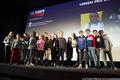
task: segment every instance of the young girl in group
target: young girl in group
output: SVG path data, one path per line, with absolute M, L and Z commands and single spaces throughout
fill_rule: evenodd
M 11 50 L 11 46 L 14 40 L 14 35 L 12 31 L 10 32 L 9 32 L 8 36 L 6 36 L 3 42 L 5 46 L 4 45 L 5 55 L 5 63 L 9 63 L 10 62 Z
M 57 34 L 53 33 L 52 42 L 51 57 L 52 61 L 51 59 L 51 66 L 57 66 L 57 58 L 59 46 L 58 38 Z
M 39 35 L 39 39 L 37 41 L 37 45 L 36 43 L 37 47 L 36 50 L 37 48 L 37 54 L 36 52 L 37 56 L 37 62 L 36 62 L 38 66 L 39 62 L 42 66 L 43 65 L 43 61 L 44 51 L 45 45 L 44 36 L 43 35 Z
M 70 37 L 68 38 L 67 47 L 66 53 L 67 61 L 67 66 L 71 66 L 72 64 L 71 65 L 71 60 L 73 56 L 73 51 L 72 42 L 72 38 Z
M 21 49 L 22 41 L 20 39 L 20 35 L 18 34 L 17 33 L 16 38 L 13 42 L 11 48 L 12 52 L 10 62 L 10 64 L 14 63 L 14 61 L 18 63 L 16 64 L 20 64 L 20 57 Z
M 29 50 L 28 55 L 27 64 L 25 65 L 29 66 L 27 65 L 34 66 L 33 61 L 35 55 L 36 49 L 36 35 L 34 31 L 30 36 L 28 48 Z
M 49 34 L 47 39 L 46 37 L 45 44 L 45 52 L 44 57 L 45 55 L 45 64 L 43 65 L 48 66 L 49 66 L 49 62 L 51 53 L 52 43 L 52 36 L 50 35 Z

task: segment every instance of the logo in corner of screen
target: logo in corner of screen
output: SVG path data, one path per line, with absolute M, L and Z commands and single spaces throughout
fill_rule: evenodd
M 45 16 L 45 9 L 40 9 L 42 10 L 38 10 L 31 12 L 31 16 L 36 17 L 41 17 Z

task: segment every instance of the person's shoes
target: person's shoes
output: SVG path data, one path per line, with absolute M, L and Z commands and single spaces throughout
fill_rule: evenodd
M 54 67 L 54 63 L 51 63 L 51 66 Z
M 82 67 L 81 63 L 77 68 L 82 68 Z
M 118 68 L 116 67 L 114 67 L 114 70 L 118 70 Z
M 25 66 L 29 66 L 28 62 Z
M 34 64 L 32 63 L 30 63 L 30 66 L 34 66 Z
M 54 68 L 56 65 L 56 63 L 54 63 Z
M 58 65 L 55 67 L 59 68 L 61 66 Z
M 116 67 L 111 67 L 112 70 L 118 70 L 118 68 Z
M 85 68 L 88 69 L 88 65 L 86 63 Z

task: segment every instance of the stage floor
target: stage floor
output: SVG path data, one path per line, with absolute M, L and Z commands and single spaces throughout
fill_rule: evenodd
M 115 70 L 109 69 L 88 69 L 82 68 L 82 69 L 71 67 L 56 67 L 40 66 L 32 66 L 16 65 L 0 64 L 0 74 L 1 78 L 2 76 L 4 77 L 13 78 L 15 79 L 8 79 L 11 80 L 28 80 L 28 79 L 32 80 L 30 79 L 35 80 L 81 80 L 81 78 L 99 78 L 97 77 L 104 78 L 114 78 L 112 77 L 116 78 L 120 77 L 120 71 L 119 69 Z

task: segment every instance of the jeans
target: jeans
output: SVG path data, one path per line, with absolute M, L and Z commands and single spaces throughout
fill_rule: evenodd
M 28 49 L 25 49 L 21 50 L 21 61 L 23 65 L 24 63 L 24 61 L 28 51 Z
M 91 66 L 91 62 L 93 59 L 94 65 L 96 68 L 97 66 L 97 58 L 95 54 L 95 51 L 93 47 L 88 47 L 88 51 L 89 61 L 89 66 Z
M 34 48 L 30 49 L 28 55 L 29 53 L 27 62 L 30 63 L 31 63 L 35 55 L 35 49 Z
M 88 59 L 87 61 L 88 57 L 87 59 L 87 52 L 83 49 L 79 49 L 79 54 L 78 58 L 79 58 L 78 64 L 82 64 L 82 59 L 86 60 L 85 61 L 85 64 L 87 64 Z

